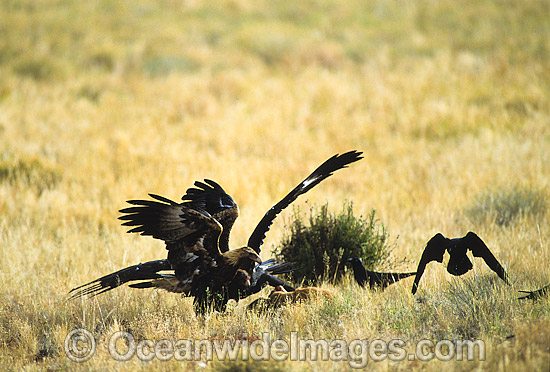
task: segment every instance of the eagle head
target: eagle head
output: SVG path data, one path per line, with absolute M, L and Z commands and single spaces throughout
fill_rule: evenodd
M 245 267 L 255 263 L 261 263 L 262 261 L 259 255 L 252 249 L 248 247 L 241 247 L 243 248 L 234 249 L 229 251 L 224 254 L 229 264 L 238 268 Z

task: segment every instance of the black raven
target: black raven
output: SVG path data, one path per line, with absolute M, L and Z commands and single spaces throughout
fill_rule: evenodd
M 447 271 L 452 275 L 459 276 L 464 274 L 473 268 L 472 263 L 466 255 L 467 250 L 470 250 L 475 257 L 482 257 L 490 268 L 497 273 L 498 276 L 508 284 L 507 274 L 504 269 L 485 244 L 474 232 L 468 232 L 464 237 L 451 239 L 447 238 L 440 233 L 437 234 L 429 240 L 425 248 L 418 266 L 416 275 L 412 289 L 412 294 L 415 294 L 418 288 L 418 284 L 427 264 L 432 261 L 443 262 L 443 256 L 446 250 L 449 253 L 450 257 L 447 267 Z
M 541 298 L 550 294 L 550 285 L 548 285 L 540 289 L 533 291 L 524 291 L 520 290 L 519 292 L 526 293 L 528 294 L 526 295 L 517 299 L 526 299 L 537 300 Z
M 357 258 L 349 258 L 347 262 L 351 263 L 354 274 L 354 277 L 358 284 L 363 287 L 368 283 L 370 289 L 379 288 L 383 290 L 388 286 L 402 279 L 416 274 L 416 272 L 404 273 L 383 273 L 366 270 L 362 262 L 361 258 L 355 257 Z

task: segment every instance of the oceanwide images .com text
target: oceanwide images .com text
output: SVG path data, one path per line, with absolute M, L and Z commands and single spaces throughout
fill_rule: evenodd
M 106 346 L 111 358 L 122 362 L 137 358 L 143 361 L 151 361 L 155 359 L 166 361 L 174 359 L 180 361 L 236 360 L 313 361 L 345 361 L 353 368 L 364 368 L 370 361 L 382 361 L 388 359 L 392 361 L 414 360 L 427 361 L 435 359 L 442 361 L 460 360 L 485 360 L 485 343 L 481 340 L 442 340 L 435 342 L 431 340 L 419 340 L 411 347 L 407 347 L 407 342 L 400 339 L 387 340 L 376 339 L 372 340 L 358 339 L 349 341 L 341 339 L 326 340 L 322 339 L 299 339 L 297 332 L 291 332 L 289 339 L 279 339 L 273 340 L 268 332 L 262 333 L 260 338 L 250 341 L 246 334 L 240 340 L 194 340 L 184 339 L 175 341 L 171 340 L 136 340 L 129 332 L 119 331 L 111 335 Z M 84 329 L 75 329 L 66 336 L 64 346 L 67 357 L 74 362 L 84 362 L 90 360 L 96 352 L 97 344 L 92 333 Z

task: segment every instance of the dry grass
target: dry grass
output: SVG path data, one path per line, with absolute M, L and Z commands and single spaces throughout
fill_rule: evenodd
M 139 338 L 226 338 L 270 332 L 273 338 L 287 338 L 292 330 L 313 338 L 451 339 L 469 336 L 487 341 L 487 362 L 370 362 L 374 370 L 549 370 L 550 301 L 517 303 L 517 289 L 535 289 L 550 282 L 549 213 L 521 213 L 508 225 L 468 218 L 465 211 L 487 192 L 515 187 L 540 193 L 548 200 L 550 165 L 550 26 L 548 1 L 348 1 L 344 2 L 196 1 L 6 1 L 0 4 L 0 278 L 4 288 L 0 296 L 0 367 L 7 370 L 203 370 L 198 363 L 114 361 L 104 349 L 107 336 L 116 330 L 129 329 Z M 407 261 L 398 269 L 414 269 L 426 241 L 438 231 L 450 237 L 476 230 L 506 267 L 514 286 L 507 288 L 477 259 L 474 272 L 460 279 L 450 278 L 441 265 L 430 264 L 416 297 L 412 297 L 407 279 L 382 293 L 369 293 L 348 282 L 326 286 L 339 294 L 333 304 L 297 305 L 269 315 L 245 314 L 240 306 L 231 312 L 201 320 L 193 316 L 190 300 L 163 293 L 122 288 L 91 301 L 65 303 L 68 289 L 126 265 L 164 257 L 163 245 L 150 239 L 126 235 L 116 218 L 126 199 L 143 197 L 149 191 L 177 199 L 195 179 L 215 178 L 239 203 L 241 215 L 233 230 L 232 246 L 241 246 L 264 211 L 331 154 L 354 149 L 365 151 L 365 159 L 323 183 L 297 203 L 328 203 L 337 210 L 347 198 L 360 215 L 374 208 L 396 242 L 393 256 Z M 65 357 L 62 345 L 67 332 L 83 325 L 99 338 L 98 354 L 87 363 L 75 364 Z M 349 370 L 348 362 L 270 362 L 262 363 L 210 363 L 206 368 L 232 370 Z M 282 236 L 285 214 L 271 229 L 262 255 L 266 258 Z

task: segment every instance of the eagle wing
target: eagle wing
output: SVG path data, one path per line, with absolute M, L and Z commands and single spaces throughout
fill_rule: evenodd
M 223 230 L 220 239 L 219 248 L 222 253 L 229 251 L 229 236 L 233 225 L 239 214 L 238 206 L 232 197 L 224 191 L 220 185 L 214 181 L 209 179 L 204 179 L 204 182 L 196 181 L 193 187 L 187 189 L 185 194 L 182 198 L 183 204 L 192 209 L 205 211 L 218 221 L 222 226 Z
M 230 195 L 226 193 L 220 185 L 209 179 L 205 179 L 204 182 L 197 181 L 193 184 L 197 187 L 192 187 L 187 189 L 185 195 L 181 198 L 186 204 L 195 209 L 199 209 L 204 210 L 211 214 L 214 217 L 223 210 L 231 209 L 237 207 L 236 203 Z
M 419 264 L 417 269 L 415 278 L 413 284 L 412 290 L 412 294 L 416 293 L 421 276 L 422 276 L 426 266 L 429 262 L 434 261 L 443 262 L 443 256 L 448 245 L 449 239 L 444 236 L 440 233 L 438 233 L 428 241 L 426 246 L 424 250 Z
M 482 257 L 488 266 L 504 281 L 508 284 L 510 284 L 507 277 L 505 270 L 479 236 L 473 232 L 469 232 L 463 237 L 464 244 L 466 244 L 472 253 L 476 257 Z
M 135 206 L 119 210 L 123 215 L 118 218 L 125 221 L 122 225 L 133 227 L 127 232 L 150 236 L 165 241 L 169 254 L 169 260 L 172 261 L 171 257 L 182 255 L 197 254 L 203 258 L 209 257 L 215 260 L 221 256 L 218 243 L 222 228 L 219 222 L 206 211 L 183 204 L 179 204 L 164 197 L 153 194 L 148 195 L 157 200 L 131 200 L 127 202 Z
M 344 168 L 349 164 L 362 159 L 361 153 L 354 150 L 340 155 L 336 154 L 327 160 L 316 169 L 305 179 L 291 191 L 281 200 L 272 207 L 267 212 L 258 224 L 250 236 L 248 242 L 247 246 L 253 249 L 259 254 L 265 237 L 277 215 L 301 195 L 307 192 L 325 179 L 331 176 L 336 170 Z
M 69 300 L 88 295 L 94 296 L 110 290 L 128 282 L 140 280 L 149 280 L 163 278 L 166 276 L 170 276 L 170 274 L 164 274 L 158 273 L 161 271 L 172 270 L 168 260 L 164 259 L 142 263 L 128 267 L 107 275 L 75 288 L 71 290 Z

